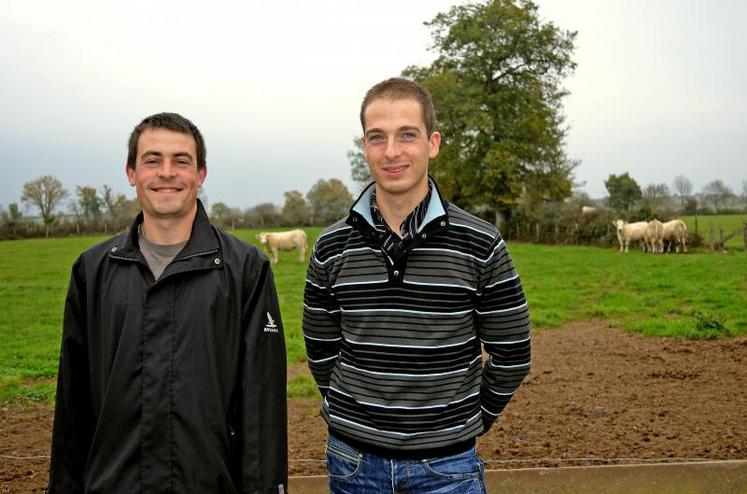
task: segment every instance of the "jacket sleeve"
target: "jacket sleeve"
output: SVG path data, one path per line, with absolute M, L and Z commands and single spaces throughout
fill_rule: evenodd
M 241 493 L 286 493 L 288 476 L 287 457 L 286 355 L 283 329 L 276 290 L 269 262 L 262 256 L 260 266 L 254 266 L 255 273 L 244 276 L 254 281 L 245 290 L 246 294 L 243 303 L 242 317 L 244 328 L 244 356 L 242 366 L 241 405 L 240 420 L 241 426 L 238 436 L 241 455 Z
M 62 339 L 60 353 L 50 465 L 49 493 L 74 493 L 83 492 L 83 478 L 86 461 L 90 448 L 95 424 L 91 402 L 87 346 L 86 307 L 86 293 L 84 265 L 80 257 L 73 267 L 64 308 Z
M 312 253 L 308 267 L 304 295 L 303 324 L 302 322 L 308 364 L 322 396 L 326 397 L 329 388 L 331 375 L 339 356 L 341 337 L 341 313 L 339 305 L 332 295 L 325 262 L 319 260 L 317 256 L 318 243 Z
M 488 356 L 487 362 L 483 366 L 481 393 L 481 404 L 485 434 L 500 415 L 529 371 L 530 365 L 530 322 L 527 303 L 520 280 L 500 234 L 493 244 L 489 258 L 483 267 L 478 288 L 476 312 L 477 326 L 477 334 Z

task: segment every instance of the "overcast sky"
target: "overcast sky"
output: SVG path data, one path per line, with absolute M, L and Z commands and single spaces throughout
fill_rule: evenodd
M 134 197 L 125 177 L 126 142 L 131 129 L 146 115 L 171 110 L 187 116 L 200 128 L 207 142 L 209 171 L 205 186 L 208 200 L 245 208 L 266 201 L 282 204 L 284 191 L 295 189 L 305 193 L 319 178 L 342 178 L 355 194 L 346 154 L 360 130 L 357 111 L 367 88 L 412 64 L 423 65 L 433 60 L 430 33 L 422 23 L 457 2 L 452 0 L 352 2 L 348 1 L 126 2 L 40 1 L 4 2 L 0 15 L 0 150 L 0 206 L 19 201 L 23 183 L 45 174 L 56 175 L 72 193 L 76 185 L 109 186 Z M 570 129 L 567 142 L 569 156 L 581 161 L 575 177 L 593 198 L 605 195 L 603 182 L 610 173 L 628 172 L 641 184 L 668 183 L 681 174 L 691 179 L 697 191 L 710 180 L 721 179 L 738 192 L 747 176 L 747 32 L 747 3 L 740 0 L 704 1 L 686 0 L 653 1 L 545 0 L 538 2 L 543 19 L 577 32 L 576 73 L 564 82 L 571 93 L 564 103 Z

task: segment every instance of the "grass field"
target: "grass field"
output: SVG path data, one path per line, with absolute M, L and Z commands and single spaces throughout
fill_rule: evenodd
M 747 214 L 738 214 L 734 215 L 713 215 L 706 216 L 700 215 L 697 217 L 698 227 L 698 233 L 703 236 L 706 246 L 709 241 L 710 229 L 713 225 L 714 234 L 714 238 L 717 242 L 719 238 L 719 227 L 723 228 L 724 236 L 727 236 L 736 230 L 741 230 L 739 233 L 726 242 L 725 246 L 731 250 L 744 250 L 744 236 L 742 232 L 744 225 L 747 221 Z M 686 224 L 689 231 L 695 231 L 695 216 L 682 216 L 681 218 Z
M 629 330 L 651 335 L 694 337 L 747 333 L 747 253 L 720 254 L 705 252 L 686 255 L 649 255 L 637 251 L 622 255 L 612 248 L 508 244 L 525 286 L 535 327 L 541 330 L 573 321 L 593 318 L 604 319 Z M 0 241 L 0 296 L 3 306 L 0 316 L 0 403 L 11 398 L 21 399 L 53 397 L 61 330 L 62 310 L 71 264 L 82 251 L 105 237 Z M 294 253 L 281 253 L 279 263 L 273 267 L 286 335 L 289 362 L 298 362 L 304 359 L 303 339 L 300 327 L 305 266 Z M 288 384 L 292 395 L 306 395 L 314 385 L 300 381 Z M 255 244 L 255 231 L 236 231 L 238 237 Z M 309 239 L 315 239 L 321 229 L 308 228 Z

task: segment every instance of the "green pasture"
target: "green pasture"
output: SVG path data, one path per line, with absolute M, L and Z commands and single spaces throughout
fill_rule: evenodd
M 711 226 L 713 227 L 715 241 L 719 241 L 719 228 L 722 228 L 725 237 L 737 230 L 740 232 L 725 243 L 726 247 L 731 250 L 744 250 L 745 246 L 743 233 L 744 223 L 747 223 L 747 214 L 734 214 L 732 215 L 709 215 L 705 216 L 701 215 L 697 216 L 698 232 L 703 238 L 706 245 L 708 245 Z M 695 232 L 696 216 L 682 216 L 681 219 L 686 223 L 689 232 Z
M 534 325 L 540 331 L 577 320 L 604 319 L 619 327 L 649 335 L 697 338 L 747 334 L 747 254 L 739 251 L 727 254 L 702 252 L 685 255 L 654 255 L 633 251 L 622 255 L 614 248 L 508 244 L 525 286 Z M 48 398 L 53 396 L 61 331 L 62 310 L 71 264 L 81 251 L 105 238 L 99 237 L 0 241 L 0 293 L 3 309 L 0 313 L 0 400 Z M 293 253 L 281 253 L 279 263 L 273 267 L 286 335 L 289 363 L 302 362 L 305 356 L 301 327 L 302 299 L 306 265 Z M 313 384 L 302 376 L 289 383 L 290 396 L 313 396 Z M 238 237 L 256 245 L 255 230 L 234 231 Z M 307 228 L 310 242 L 320 233 L 321 228 Z

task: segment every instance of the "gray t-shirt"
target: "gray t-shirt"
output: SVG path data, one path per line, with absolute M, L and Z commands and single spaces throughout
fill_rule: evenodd
M 154 243 L 147 239 L 143 233 L 140 227 L 138 233 L 138 238 L 140 249 L 153 275 L 155 280 L 158 280 L 166 267 L 186 245 L 187 241 L 171 245 L 162 245 Z

